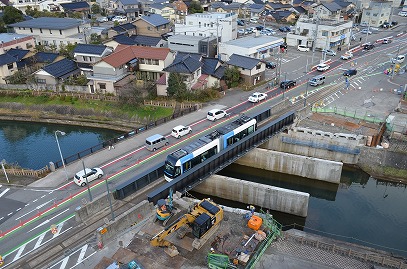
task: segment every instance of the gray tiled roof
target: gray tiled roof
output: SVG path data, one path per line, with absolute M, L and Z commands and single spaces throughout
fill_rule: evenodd
M 153 37 L 141 35 L 137 35 L 129 37 L 134 40 L 137 45 L 148 46 L 153 47 L 157 46 L 157 45 L 161 40 L 161 38 L 159 37 Z
M 95 54 L 93 55 L 102 55 L 106 48 L 106 46 L 104 45 L 83 44 L 77 44 L 74 50 L 74 53 Z
M 42 69 L 51 75 L 56 78 L 59 78 L 78 70 L 77 64 L 73 61 L 68 59 L 63 59 L 59 61 L 48 65 L 44 67 Z
M 321 2 L 321 5 L 325 6 L 329 11 L 334 12 L 335 12 L 342 9 L 343 8 L 336 3 L 334 2 Z
M 178 61 L 174 60 L 174 62 L 170 65 L 164 69 L 164 71 L 169 72 L 185 74 L 191 74 L 198 70 L 201 66 L 202 65 L 200 61 L 196 60 L 195 58 L 188 54 Z
M 121 35 L 117 35 L 113 37 L 113 40 L 119 43 L 119 44 L 128 45 L 135 45 L 136 43 L 136 42 L 125 34 L 119 34 Z
M 33 28 L 40 29 L 38 28 L 46 29 L 59 30 L 63 30 L 72 28 L 76 28 L 78 26 L 82 24 L 82 20 L 67 18 L 44 17 L 43 17 L 39 17 L 41 18 L 37 18 L 30 20 L 11 24 L 8 26 L 15 27 L 20 27 Z
M 206 74 L 220 79 L 221 78 L 224 76 L 225 68 L 224 66 L 219 65 L 220 61 L 216 58 L 211 58 L 203 57 L 202 60 L 203 65 L 202 68 L 202 74 Z
M 70 10 L 83 9 L 89 9 L 90 7 L 88 3 L 86 2 L 74 2 L 70 3 L 61 3 L 60 6 L 66 11 Z
M 232 54 L 228 62 L 226 62 L 230 65 L 231 65 L 247 69 L 253 69 L 260 61 L 261 60 L 245 56 L 234 54 Z
M 151 15 L 146 15 L 141 17 L 141 19 L 152 25 L 156 27 L 159 26 L 167 24 L 168 24 L 171 22 L 167 19 L 166 19 L 160 15 L 156 14 L 149 14 Z

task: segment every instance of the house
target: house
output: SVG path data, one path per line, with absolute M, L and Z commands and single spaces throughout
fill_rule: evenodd
M 265 63 L 258 59 L 253 58 L 236 54 L 232 54 L 230 58 L 227 62 L 228 66 L 233 66 L 237 67 L 241 75 L 241 77 L 245 84 L 251 85 L 255 85 L 261 81 L 265 79 Z
M 187 15 L 184 23 L 175 24 L 174 35 L 189 35 L 203 37 L 219 36 L 221 42 L 225 42 L 231 40 L 237 39 L 237 14 L 233 13 L 211 13 L 207 12 L 205 13 L 198 13 Z
M 26 64 L 24 60 L 30 57 L 35 54 L 33 52 L 29 50 L 17 49 L 11 49 L 7 51 L 6 54 L 11 56 L 15 58 L 16 59 L 17 67 L 18 70 L 25 68 Z
M 115 37 L 113 36 L 125 34 L 129 36 L 130 35 L 132 35 L 136 33 L 136 26 L 131 23 L 127 23 L 119 25 L 110 28 L 107 32 L 107 37 L 110 38 Z
M 46 65 L 63 59 L 64 57 L 59 55 L 58 53 L 42 52 L 38 52 L 30 57 L 23 59 L 22 61 L 27 69 L 31 73 L 40 69 Z
M 137 35 L 143 35 L 147 36 L 160 37 L 164 34 L 170 32 L 170 21 L 157 14 L 151 14 L 140 17 L 135 21 L 133 23 L 136 27 L 136 31 Z
M 267 16 L 267 20 L 270 21 L 275 21 L 281 23 L 292 23 L 296 21 L 296 15 L 294 12 L 286 10 L 281 10 L 283 11 L 275 11 L 269 14 L 269 16 Z
M 230 4 L 229 4 L 222 2 L 212 2 L 209 8 L 210 12 L 223 13 L 230 13 L 235 12 L 233 13 L 239 14 L 241 7 L 242 9 L 242 4 L 240 3 L 234 2 Z
M 113 49 L 104 45 L 81 44 L 78 44 L 73 51 L 75 60 L 82 73 L 86 75 L 91 73 L 93 69 L 92 68 L 93 64 L 100 61 L 104 57 L 112 53 Z
M 13 48 L 17 48 L 24 49 L 34 50 L 35 46 L 35 42 L 34 38 L 30 35 L 26 35 L 10 33 L 0 33 L 0 54 L 4 54 L 7 51 Z
M 15 33 L 19 34 L 30 35 L 34 37 L 36 45 L 53 46 L 59 47 L 63 45 L 79 43 L 85 43 L 83 31 L 84 28 L 90 28 L 90 24 L 78 19 L 49 17 L 42 17 L 29 20 L 8 25 L 13 28 Z
M 375 1 L 370 1 L 369 8 L 363 10 L 361 20 L 362 25 L 364 23 L 373 27 L 378 27 L 384 23 L 385 22 L 390 22 L 390 17 L 392 9 L 392 2 L 390 1 L 383 1 L 373 0 Z
M 205 88 L 209 88 L 213 87 L 218 88 L 222 87 L 226 85 L 224 81 L 224 76 L 226 68 L 219 59 L 215 58 L 207 57 L 202 57 L 201 63 L 202 62 L 203 63 L 202 68 L 202 74 L 207 76 L 205 79 L 205 83 L 202 83 L 204 89 Z
M 75 62 L 71 60 L 67 59 L 63 59 L 61 60 L 45 66 L 41 69 L 35 72 L 34 75 L 37 84 L 46 85 L 59 85 L 65 80 L 72 76 L 78 75 L 80 74 L 80 70 Z
M 258 18 L 262 15 L 261 14 L 265 8 L 265 5 L 263 4 L 251 4 L 250 6 L 249 4 L 250 13 L 250 17 Z
M 6 80 L 7 77 L 12 75 L 18 71 L 17 66 L 17 60 L 12 56 L 7 54 L 3 54 L 1 55 L 0 56 L 0 84 L 5 84 L 7 83 Z
M 188 12 L 188 6 L 181 0 L 177 0 L 172 3 L 175 11 L 175 13 L 177 16 L 177 20 L 179 20 L 183 21 Z
M 117 13 L 121 13 L 131 20 L 134 20 L 140 16 L 144 15 L 149 9 L 149 5 L 153 2 L 151 1 L 146 1 L 126 0 L 117 0 L 113 3 L 113 7 Z
M 219 50 L 220 58 L 224 61 L 228 61 L 232 54 L 235 54 L 257 59 L 262 59 L 267 58 L 272 56 L 279 51 L 279 46 L 283 44 L 284 42 L 283 38 L 277 37 L 260 35 L 255 37 L 249 36 L 243 37 L 238 39 L 220 43 Z
M 120 44 L 123 45 L 134 45 L 138 46 L 157 47 L 167 47 L 167 41 L 159 37 L 155 37 L 139 35 L 134 35 L 128 36 L 124 34 L 120 35 L 114 36 L 112 40 L 105 43 L 105 45 L 115 48 Z
M 175 22 L 177 19 L 176 9 L 174 8 L 173 4 L 167 3 L 154 3 L 150 5 L 150 9 L 149 12 L 153 14 L 157 14 L 170 21 Z
M 322 2 L 314 8 L 314 17 L 317 18 L 324 19 L 339 20 L 341 13 L 341 11 L 342 7 L 335 2 Z
M 304 45 L 311 48 L 313 46 L 318 49 L 330 49 L 339 46 L 348 46 L 351 39 L 351 32 L 353 24 L 352 21 L 336 20 L 319 19 L 318 24 L 315 18 L 310 18 L 307 16 L 300 16 L 296 23 L 294 31 L 295 32 L 287 33 L 286 42 L 289 46 L 297 47 L 299 45 Z M 315 39 L 315 46 L 313 43 Z
M 116 94 L 125 83 L 129 83 L 132 81 L 126 77 L 131 77 L 138 80 L 149 81 L 156 81 L 161 75 L 164 68 L 172 63 L 173 59 L 173 55 L 168 48 L 158 48 L 135 46 L 119 45 L 114 52 L 93 65 L 93 74 L 86 76 L 90 80 L 89 85 L 91 93 L 97 92 L 110 93 Z
M 85 15 L 89 14 L 90 12 L 90 7 L 88 3 L 84 1 L 80 2 L 62 3 L 60 5 L 65 13 L 81 12 L 82 13 Z
M 181 35 L 176 35 L 168 37 L 168 48 L 173 51 L 191 53 L 197 53 L 205 55 L 208 57 L 214 57 L 217 52 L 217 40 L 216 36 L 204 37 L 199 36 Z

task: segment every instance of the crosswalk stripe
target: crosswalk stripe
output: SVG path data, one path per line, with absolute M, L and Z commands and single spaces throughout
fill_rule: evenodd
M 88 244 L 87 244 L 83 246 L 79 255 L 77 262 L 78 263 L 82 262 L 83 259 L 85 255 L 86 251 L 88 247 Z
M 25 244 L 21 246 L 18 251 L 16 255 L 11 263 L 12 263 L 19 259 L 25 248 L 27 244 Z
M 62 261 L 60 268 L 60 269 L 64 269 L 66 266 L 70 257 L 71 256 L 66 256 L 68 257 L 65 257 Z
M 42 233 L 44 234 L 41 234 L 36 243 L 34 247 L 34 249 L 39 248 L 37 247 L 41 246 L 41 244 L 46 234 L 47 233 Z
M 9 188 L 5 189 L 0 195 L 0 197 L 1 197 L 11 189 Z

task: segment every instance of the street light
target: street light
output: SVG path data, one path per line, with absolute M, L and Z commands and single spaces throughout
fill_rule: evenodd
M 62 164 L 63 164 L 64 169 L 67 181 L 68 179 L 69 181 L 68 175 L 65 164 L 62 154 L 57 134 L 59 133 L 60 134 L 63 136 L 66 134 L 65 132 L 57 130 L 56 132 L 55 130 L 55 136 L 56 140 L 60 155 Z

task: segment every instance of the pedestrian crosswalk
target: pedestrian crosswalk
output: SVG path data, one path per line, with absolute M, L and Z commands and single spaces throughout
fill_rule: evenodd
M 94 255 L 97 252 L 89 245 L 91 244 L 86 244 L 82 246 L 73 251 L 67 256 L 47 267 L 49 269 L 67 269 L 80 268 L 80 266 L 83 262 L 85 260 Z
M 11 188 L 7 188 L 0 193 L 0 197 L 4 196 L 10 189 Z

